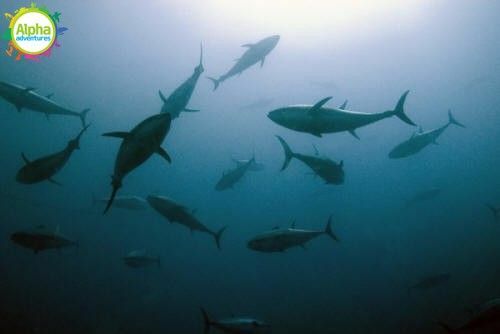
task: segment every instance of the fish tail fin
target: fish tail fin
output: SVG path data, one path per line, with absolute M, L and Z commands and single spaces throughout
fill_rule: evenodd
M 285 160 L 282 166 L 281 171 L 285 170 L 288 166 L 291 160 L 294 156 L 294 154 L 290 147 L 289 146 L 282 137 L 278 136 L 276 136 L 280 142 L 283 148 L 285 155 Z
M 449 125 L 450 124 L 452 124 L 460 127 L 465 128 L 465 125 L 457 121 L 454 117 L 451 111 L 452 110 L 448 110 Z
M 211 80 L 214 85 L 213 91 L 215 91 L 218 87 L 220 83 L 220 80 L 216 79 L 212 77 L 206 77 L 210 80 Z
M 203 317 L 204 323 L 204 332 L 205 334 L 209 333 L 210 329 L 212 323 L 207 312 L 206 312 L 204 308 L 200 307 L 201 312 Z
M 325 229 L 324 233 L 331 237 L 333 240 L 339 242 L 339 240 L 337 236 L 334 233 L 331 227 L 332 221 L 332 215 L 330 215 L 326 226 Z
M 216 244 L 217 247 L 220 251 L 221 247 L 220 242 L 222 234 L 226 230 L 227 226 L 225 226 L 218 231 L 218 232 L 213 234 Z
M 441 327 L 443 329 L 448 333 L 455 333 L 456 331 L 454 330 L 446 324 L 442 322 L 438 322 L 437 325 Z
M 80 119 L 82 123 L 82 125 L 85 129 L 87 123 L 86 122 L 86 117 L 88 113 L 88 112 L 92 109 L 88 108 L 84 110 L 79 114 Z
M 409 90 L 408 90 L 402 94 L 397 103 L 394 109 L 391 113 L 407 124 L 414 126 L 416 126 L 416 124 L 405 114 L 404 109 L 404 104 L 407 96 L 409 92 Z
M 111 184 L 113 188 L 112 191 L 112 193 L 105 208 L 103 212 L 103 215 L 107 213 L 111 207 L 114 201 L 117 191 L 121 188 L 122 184 L 120 179 L 114 176 L 112 176 L 112 180 Z

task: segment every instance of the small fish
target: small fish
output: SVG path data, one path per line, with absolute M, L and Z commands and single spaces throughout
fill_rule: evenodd
M 147 255 L 146 250 L 136 250 L 132 251 L 123 258 L 125 264 L 130 267 L 135 268 L 141 268 L 148 267 L 154 265 L 160 267 L 160 256 L 154 257 Z

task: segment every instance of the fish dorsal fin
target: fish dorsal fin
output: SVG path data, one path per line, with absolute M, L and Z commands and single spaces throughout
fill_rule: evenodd
M 51 94 L 46 95 L 46 98 L 51 99 L 53 97 L 54 93 L 49 93 Z
M 28 87 L 23 90 L 23 94 L 26 94 L 36 89 L 32 87 Z
M 308 112 L 309 115 L 314 115 L 318 113 L 320 111 L 324 104 L 325 104 L 333 97 L 329 96 L 331 97 L 327 97 L 321 100 L 311 107 Z
M 294 220 L 293 220 L 290 226 L 291 229 L 295 229 L 296 225 L 296 221 Z
M 254 44 L 250 43 L 245 44 L 241 45 L 241 47 L 245 47 L 250 48 L 254 46 Z
M 23 152 L 22 154 L 21 152 L 21 156 L 23 160 L 27 165 L 28 163 L 29 165 L 30 161 Z
M 345 100 L 341 106 L 340 105 L 338 109 L 343 110 L 345 110 L 347 106 L 348 102 L 348 100 Z
M 158 91 L 160 97 L 164 104 L 165 102 L 166 104 L 167 100 L 165 96 L 164 96 L 161 90 Z
M 117 132 L 111 132 L 105 133 L 101 136 L 112 137 L 124 139 L 127 138 L 130 134 L 129 132 L 119 131 L 115 131 Z

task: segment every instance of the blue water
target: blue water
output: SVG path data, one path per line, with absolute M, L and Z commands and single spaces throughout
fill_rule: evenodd
M 352 22 L 342 32 L 330 27 L 288 30 L 288 24 L 260 25 L 238 24 L 207 5 L 191 1 L 138 2 L 126 1 L 46 1 L 45 5 L 62 13 L 61 20 L 68 29 L 52 56 L 37 63 L 0 56 L 0 80 L 37 88 L 41 94 L 54 93 L 54 100 L 79 111 L 91 107 L 88 119 L 92 124 L 70 161 L 56 176 L 62 187 L 46 182 L 28 186 L 16 183 L 15 174 L 23 165 L 21 151 L 33 159 L 62 149 L 82 128 L 77 118 L 51 117 L 29 111 L 17 112 L 13 106 L 0 98 L 1 161 L 0 170 L 0 317 L 1 333 L 203 333 L 200 305 L 216 318 L 234 315 L 252 316 L 270 323 L 273 333 L 441 333 L 434 322 L 443 320 L 455 327 L 467 321 L 466 307 L 500 295 L 498 260 L 500 227 L 483 203 L 500 204 L 500 131 L 500 56 L 499 3 L 484 1 L 423 2 L 417 20 L 407 23 L 393 14 L 368 27 Z M 188 106 L 201 112 L 183 114 L 175 120 L 163 145 L 174 161 L 170 165 L 155 155 L 125 179 L 120 195 L 166 195 L 196 211 L 195 215 L 213 230 L 228 225 L 218 252 L 211 237 L 168 222 L 152 210 L 133 212 L 113 208 L 103 217 L 101 205 L 92 205 L 92 195 L 107 197 L 111 191 L 109 183 L 120 140 L 100 136 L 107 131 L 128 131 L 140 121 L 160 111 L 162 103 L 156 91 L 168 94 L 190 76 L 198 62 L 200 41 L 205 48 L 204 72 Z M 346 132 L 315 137 L 280 127 L 265 116 L 270 110 L 291 104 L 313 104 L 327 96 L 334 96 L 329 105 L 337 106 L 349 98 L 349 109 L 375 113 L 392 108 L 403 91 L 410 89 L 405 112 L 426 130 L 446 124 L 448 108 L 467 128 L 449 127 L 438 142 L 413 157 L 390 161 L 388 151 L 417 130 L 393 117 L 357 130 L 359 141 Z M 262 254 L 247 249 L 247 240 L 276 226 L 287 227 L 294 219 L 299 228 L 323 229 L 330 214 L 334 217 L 333 229 L 341 240 L 338 244 L 322 236 L 309 243 L 306 250 L 295 248 L 280 254 Z M 310 170 L 296 160 L 282 173 L 283 151 L 274 135 L 283 136 L 296 152 L 314 154 L 313 143 L 322 154 L 343 162 L 347 180 L 340 186 L 328 186 L 309 174 Z M 62 233 L 79 241 L 79 247 L 35 254 L 9 241 L 10 234 L 41 224 L 60 227 Z M 206 77 L 222 75 L 245 50 L 239 46 L 274 34 L 282 38 L 261 69 L 259 64 L 222 84 L 215 92 Z M 231 156 L 248 160 L 253 155 L 267 167 L 264 171 L 248 173 L 232 190 L 217 193 L 213 188 L 225 170 L 232 168 Z M 121 258 L 136 248 L 161 256 L 161 268 L 132 269 L 125 266 Z M 424 276 L 449 272 L 452 280 L 438 287 L 408 294 L 406 289 Z M 435 186 L 443 190 L 437 198 L 405 208 L 405 202 L 417 193 Z M 0 4 L 2 14 L 28 3 L 6 0 Z M 250 109 L 240 108 L 255 101 L 273 98 L 269 106 Z

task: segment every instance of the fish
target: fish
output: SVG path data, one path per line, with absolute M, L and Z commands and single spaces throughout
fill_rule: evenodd
M 256 172 L 258 171 L 262 171 L 265 169 L 265 165 L 254 160 L 252 164 L 249 165 L 248 171 Z M 240 167 L 245 165 L 251 160 L 245 159 L 238 159 L 232 158 L 231 160 L 235 163 L 237 167 Z
M 500 304 L 498 299 L 482 304 L 477 311 L 468 322 L 461 326 L 455 329 L 452 328 L 448 325 L 442 322 L 438 322 L 439 326 L 448 333 L 475 333 L 481 329 L 481 333 L 485 332 L 492 333 L 497 333 L 500 328 Z
M 104 133 L 103 136 L 119 138 L 122 140 L 115 162 L 114 172 L 111 178 L 112 192 L 103 214 L 107 213 L 112 205 L 118 190 L 122 187 L 122 181 L 129 173 L 141 165 L 146 161 L 155 153 L 159 155 L 170 164 L 171 158 L 165 149 L 160 146 L 169 132 L 172 119 L 170 113 L 160 113 L 147 118 L 134 127 L 130 132 L 114 132 Z
M 440 188 L 431 188 L 426 190 L 418 192 L 410 199 L 407 201 L 406 205 L 407 207 L 415 204 L 421 202 L 430 200 L 435 198 L 440 195 L 441 191 L 442 192 Z
M 135 268 L 141 268 L 148 267 L 154 265 L 160 267 L 160 257 L 158 256 L 156 257 L 148 256 L 145 250 L 134 250 L 127 254 L 123 259 L 125 264 L 130 267 Z
M 441 274 L 431 275 L 423 278 L 413 285 L 408 288 L 408 294 L 410 294 L 412 290 L 426 290 L 434 288 L 442 285 L 446 283 L 448 283 L 451 278 L 451 274 L 447 273 L 445 273 Z
M 357 139 L 360 139 L 355 130 L 361 127 L 395 116 L 409 125 L 417 126 L 404 112 L 404 104 L 409 91 L 405 91 L 399 99 L 394 109 L 378 113 L 371 114 L 367 113 L 347 110 L 342 108 L 329 108 L 323 106 L 333 97 L 327 97 L 321 100 L 314 105 L 294 105 L 283 107 L 270 111 L 267 116 L 273 122 L 288 129 L 304 133 L 308 133 L 317 137 L 322 137 L 323 134 L 334 133 L 347 131 Z
M 194 91 L 199 78 L 204 71 L 203 63 L 203 48 L 200 44 L 200 57 L 198 66 L 194 69 L 194 73 L 176 89 L 175 89 L 167 99 L 161 91 L 159 91 L 159 95 L 163 103 L 161 111 L 163 113 L 170 113 L 172 120 L 178 117 L 181 112 L 198 112 L 201 110 L 186 108 L 189 102 Z
M 144 210 L 149 207 L 146 200 L 144 198 L 137 196 L 116 196 L 114 200 L 114 207 L 124 209 L 136 211 L 139 210 Z M 93 204 L 99 203 L 103 203 L 105 204 L 109 202 L 109 198 L 97 198 L 93 197 Z
M 396 159 L 405 158 L 414 155 L 418 153 L 426 147 L 431 144 L 438 145 L 437 140 L 446 129 L 452 124 L 460 127 L 465 128 L 465 125 L 457 121 L 452 114 L 450 109 L 448 112 L 448 123 L 443 126 L 439 128 L 427 131 L 424 132 L 422 129 L 415 133 L 407 140 L 399 144 L 391 150 L 388 156 L 392 159 Z
M 499 217 L 500 211 L 500 207 L 495 207 L 494 205 L 490 204 L 485 204 L 488 209 L 492 212 L 494 220 L 497 221 Z
M 228 189 L 232 189 L 236 183 L 242 179 L 246 172 L 250 170 L 255 162 L 255 157 L 249 160 L 245 164 L 239 165 L 235 168 L 231 170 L 224 172 L 222 176 L 214 188 L 218 191 L 223 191 Z
M 262 321 L 249 317 L 232 317 L 227 319 L 215 320 L 211 319 L 205 309 L 201 308 L 201 312 L 203 317 L 204 323 L 204 333 L 207 334 L 209 333 L 211 328 L 216 329 L 222 333 L 233 334 L 249 334 L 260 333 L 264 329 L 270 329 L 270 326 Z
M 56 153 L 36 159 L 32 161 L 28 159 L 24 153 L 21 154 L 23 160 L 25 164 L 17 173 L 16 177 L 16 181 L 23 184 L 32 184 L 44 181 L 46 180 L 57 185 L 62 185 L 52 178 L 64 167 L 69 160 L 72 154 L 76 149 L 80 149 L 80 139 L 83 133 L 87 130 L 90 124 L 82 129 L 75 139 L 70 140 L 64 149 Z
M 249 104 L 243 106 L 239 109 L 248 110 L 262 108 L 269 106 L 270 104 L 274 102 L 274 99 L 272 98 L 264 98 L 257 100 Z
M 332 221 L 332 216 L 330 216 L 324 231 L 300 229 L 295 228 L 295 223 L 289 228 L 276 228 L 258 235 L 253 238 L 247 243 L 247 247 L 252 250 L 265 253 L 282 252 L 290 248 L 299 246 L 305 249 L 305 244 L 311 240 L 321 235 L 326 235 L 338 243 L 339 238 L 334 234 L 331 227 Z
M 170 222 L 172 223 L 176 222 L 187 227 L 192 231 L 198 231 L 209 234 L 214 238 L 216 245 L 219 250 L 221 249 L 221 236 L 227 227 L 225 226 L 215 233 L 200 222 L 189 209 L 169 198 L 163 196 L 149 195 L 147 201 L 151 207 Z
M 273 35 L 253 44 L 252 43 L 241 45 L 247 49 L 241 57 L 236 60 L 236 64 L 226 73 L 221 76 L 217 79 L 210 77 L 207 78 L 212 81 L 214 85 L 213 91 L 215 91 L 221 83 L 229 78 L 240 74 L 247 69 L 260 61 L 261 68 L 264 64 L 266 56 L 275 48 L 280 39 L 280 35 Z
M 281 171 L 285 170 L 288 166 L 293 157 L 302 162 L 312 170 L 314 174 L 318 176 L 325 181 L 326 184 L 340 185 L 344 183 L 345 175 L 343 168 L 343 160 L 338 163 L 328 158 L 306 155 L 298 153 L 294 153 L 282 137 L 276 136 L 281 144 L 285 154 L 285 160 L 281 169 Z
M 40 225 L 31 230 L 15 232 L 10 237 L 11 241 L 23 247 L 31 249 L 36 254 L 41 251 L 53 249 L 58 249 L 76 246 L 78 246 L 78 242 L 71 240 L 59 232 L 59 226 L 53 231 L 47 228 L 44 225 Z
M 45 114 L 48 119 L 51 115 L 74 116 L 79 118 L 84 128 L 86 125 L 86 117 L 90 109 L 88 108 L 80 112 L 73 111 L 55 102 L 52 98 L 54 94 L 49 94 L 45 96 L 39 94 L 35 92 L 35 88 L 31 87 L 24 87 L 16 84 L 0 81 L 0 97 L 4 98 L 7 101 L 15 106 L 18 112 L 22 112 L 22 109 L 27 109 Z

